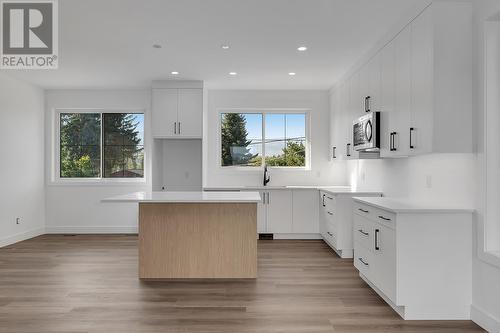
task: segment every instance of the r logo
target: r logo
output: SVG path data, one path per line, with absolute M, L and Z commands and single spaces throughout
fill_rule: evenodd
M 13 54 L 18 55 L 25 54 L 35 54 L 40 55 L 53 53 L 53 3 L 49 2 L 2 2 L 2 18 L 3 24 L 2 28 L 3 55 Z

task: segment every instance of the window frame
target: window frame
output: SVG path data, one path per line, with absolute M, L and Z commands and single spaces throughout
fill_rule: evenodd
M 311 117 L 311 110 L 306 108 L 217 108 L 217 114 L 218 118 L 217 123 L 217 166 L 219 171 L 225 171 L 262 172 L 265 166 L 265 158 L 266 154 L 265 145 L 266 136 L 265 138 L 266 114 L 305 114 L 305 166 L 266 166 L 270 169 L 274 169 L 282 171 L 311 171 L 311 156 L 312 152 L 310 135 Z M 221 162 L 222 158 L 221 144 L 222 144 L 221 132 L 222 122 L 222 114 L 225 113 L 262 114 L 262 149 L 263 163 L 259 166 L 241 166 L 237 165 L 233 166 L 223 166 Z
M 147 148 L 148 144 L 147 133 L 147 114 L 145 110 L 141 109 L 126 109 L 82 108 L 58 108 L 53 111 L 54 121 L 53 120 L 54 128 L 54 141 L 53 172 L 51 184 L 87 185 L 103 184 L 116 185 L 123 185 L 146 184 L 147 180 L 148 152 Z M 107 178 L 103 177 L 104 173 L 102 169 L 104 161 L 103 160 L 104 155 L 103 142 L 103 114 L 111 114 L 114 113 L 118 114 L 123 113 L 144 114 L 144 140 L 143 144 L 144 158 L 144 173 L 143 177 L 127 178 Z M 61 153 L 60 126 L 61 115 L 67 113 L 98 113 L 101 117 L 101 130 L 99 134 L 101 177 L 61 177 L 61 160 L 60 151 Z

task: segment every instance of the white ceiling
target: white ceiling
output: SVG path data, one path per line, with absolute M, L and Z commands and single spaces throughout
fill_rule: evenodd
M 170 71 L 180 71 L 178 78 L 203 80 L 209 88 L 238 89 L 327 89 L 333 84 L 403 16 L 424 0 L 160 0 L 59 0 L 59 70 L 10 71 L 9 73 L 45 88 L 105 88 L 150 86 L 152 80 L 173 78 Z M 296 49 L 300 45 L 308 46 L 308 51 L 299 53 Z M 230 50 L 221 50 L 221 44 L 230 44 Z M 162 49 L 153 49 L 152 44 L 162 44 Z M 288 72 L 296 72 L 297 76 L 289 77 Z M 237 72 L 238 76 L 227 75 L 231 71 Z

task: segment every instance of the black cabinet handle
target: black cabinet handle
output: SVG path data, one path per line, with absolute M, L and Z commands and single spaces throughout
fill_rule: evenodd
M 394 151 L 398 150 L 397 149 L 395 145 L 395 140 L 397 133 L 398 132 L 393 132 L 392 146 L 392 150 Z
M 331 232 L 327 232 L 328 235 L 332 237 L 333 237 L 333 234 Z
M 333 213 L 329 211 L 327 212 L 329 215 L 333 215 Z
M 366 236 L 370 235 L 368 234 L 370 233 L 365 232 L 361 229 L 358 229 L 359 232 Z
M 365 112 L 370 112 L 370 98 L 371 98 L 370 96 L 366 96 L 365 99 Z
M 174 122 L 174 134 L 177 134 L 177 122 Z
M 376 251 L 380 250 L 378 243 L 378 235 L 380 231 L 381 230 L 377 229 L 375 231 L 375 250 L 378 250 Z
M 377 216 L 381 219 L 388 221 L 392 221 L 391 220 L 390 218 L 387 218 L 383 216 L 378 215 L 380 216 Z
M 350 152 L 350 148 L 351 144 L 349 142 L 346 146 L 346 148 L 347 154 L 345 154 L 349 157 L 351 156 Z
M 322 197 L 322 206 L 325 207 L 325 194 L 323 194 Z
M 358 210 L 362 212 L 367 213 L 370 211 L 366 210 L 365 210 L 361 208 L 358 208 Z
M 370 265 L 366 262 L 365 262 L 361 257 L 357 259 L 366 266 L 368 266 Z
M 411 126 L 410 130 L 409 143 L 410 149 L 414 149 L 415 148 L 412 142 L 412 134 L 414 130 L 413 126 L 412 128 Z
M 335 159 L 336 157 L 336 147 L 334 147 L 336 146 L 332 147 L 332 158 Z

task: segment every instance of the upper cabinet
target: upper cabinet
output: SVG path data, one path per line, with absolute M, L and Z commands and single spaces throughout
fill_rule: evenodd
M 350 99 L 351 110 L 346 117 L 342 105 L 334 110 L 343 116 L 336 116 L 331 119 L 343 119 L 343 127 L 352 128 L 352 122 L 366 111 L 381 111 L 380 133 L 381 145 L 380 157 L 399 157 L 430 153 L 472 153 L 472 19 L 470 2 L 437 2 L 431 4 L 424 10 L 349 78 L 338 84 L 336 92 L 338 100 Z M 352 141 L 352 129 L 344 134 L 347 144 Z M 346 84 L 351 88 L 348 94 L 343 88 Z M 359 83 L 352 83 L 356 76 Z M 357 154 L 350 154 L 352 158 L 357 158 Z M 338 138 L 335 143 L 339 144 Z
M 202 121 L 203 99 L 203 90 L 200 88 L 153 88 L 152 93 L 152 132 L 154 138 L 175 138 L 179 139 L 184 138 L 189 139 L 198 138 L 202 138 Z

